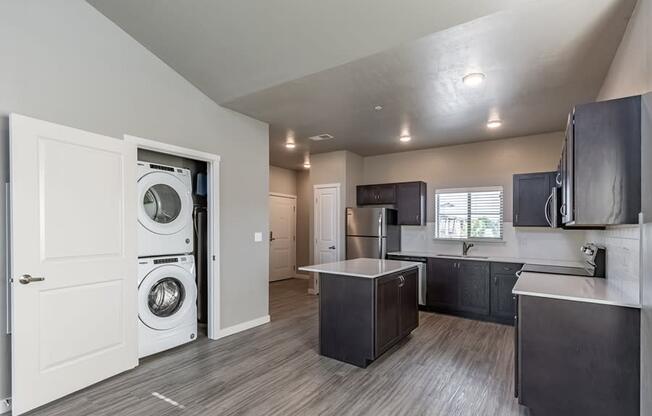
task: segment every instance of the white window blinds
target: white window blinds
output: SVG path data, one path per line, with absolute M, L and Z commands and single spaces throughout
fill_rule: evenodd
M 503 187 L 484 187 L 482 188 L 448 189 L 436 191 L 435 209 L 436 217 L 435 238 L 442 239 L 449 239 L 500 240 L 503 236 Z

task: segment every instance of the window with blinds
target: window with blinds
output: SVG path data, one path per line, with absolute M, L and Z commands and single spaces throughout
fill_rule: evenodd
M 455 239 L 464 240 L 468 239 L 479 240 L 501 240 L 503 236 L 503 187 L 484 187 L 482 188 L 448 189 L 436 191 L 435 210 L 436 215 L 435 238 L 440 239 Z

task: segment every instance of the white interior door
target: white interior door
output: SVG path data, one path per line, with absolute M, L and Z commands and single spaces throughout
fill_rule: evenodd
M 274 195 L 270 195 L 270 241 L 269 280 L 272 281 L 290 278 L 294 276 L 296 265 L 295 259 L 296 255 L 296 234 L 295 230 L 296 226 L 296 199 L 292 198 Z
M 10 118 L 11 240 L 12 276 L 12 405 L 14 415 L 18 415 L 137 365 L 137 339 L 136 174 L 136 150 L 124 141 L 13 114 Z
M 315 185 L 314 234 L 314 263 L 319 264 L 338 261 L 340 249 L 339 246 L 340 241 L 339 234 L 339 214 L 340 210 L 339 203 L 339 186 L 335 185 L 329 185 L 323 186 Z

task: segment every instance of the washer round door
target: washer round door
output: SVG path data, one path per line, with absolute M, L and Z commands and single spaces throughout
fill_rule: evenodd
M 173 234 L 179 232 L 191 221 L 192 203 L 191 190 L 177 177 L 169 173 L 156 171 L 145 175 L 138 181 L 139 189 L 139 207 L 138 218 L 140 223 L 150 231 L 157 234 Z
M 185 317 L 195 307 L 197 295 L 196 283 L 192 274 L 177 265 L 165 265 L 152 270 L 141 282 L 138 289 L 139 307 L 139 317 L 144 324 L 155 330 L 164 330 L 171 329 L 183 323 Z

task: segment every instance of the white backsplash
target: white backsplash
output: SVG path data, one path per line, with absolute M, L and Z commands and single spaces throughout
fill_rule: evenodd
M 557 230 L 541 228 L 514 228 L 511 222 L 504 222 L 504 242 L 475 242 L 469 253 L 475 255 L 537 259 L 581 261 L 580 246 L 588 240 L 587 232 L 580 230 Z M 401 230 L 401 251 L 409 251 L 430 252 L 440 254 L 461 254 L 461 242 L 434 240 L 435 222 L 430 222 L 425 226 L 403 226 Z
M 634 225 L 632 226 L 622 226 L 610 227 L 605 230 L 591 231 L 587 232 L 589 240 L 606 247 L 606 274 L 609 279 L 619 281 L 625 285 L 629 284 L 638 286 L 639 282 L 640 262 L 640 225 Z

